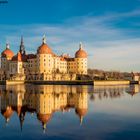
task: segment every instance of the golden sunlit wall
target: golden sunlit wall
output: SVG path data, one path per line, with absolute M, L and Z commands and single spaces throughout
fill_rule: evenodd
M 79 74 L 87 74 L 87 58 L 75 58 L 77 68 L 76 69 L 76 73 Z

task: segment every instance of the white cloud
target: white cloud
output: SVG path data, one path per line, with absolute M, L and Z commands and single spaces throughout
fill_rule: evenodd
M 129 71 L 133 70 L 136 71 L 140 71 L 140 67 L 139 56 L 140 48 L 137 46 L 140 46 L 140 40 L 138 39 L 133 39 L 129 40 L 115 41 L 110 41 L 99 43 L 100 47 L 99 48 L 95 47 L 94 47 L 88 52 L 93 52 L 93 56 L 89 56 L 89 66 L 91 67 L 104 69 L 108 70 L 112 70 Z M 88 45 L 90 46 L 90 44 Z M 90 48 L 92 47 L 88 47 Z

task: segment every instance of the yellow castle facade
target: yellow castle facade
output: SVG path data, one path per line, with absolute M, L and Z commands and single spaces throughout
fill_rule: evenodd
M 63 54 L 60 56 L 56 55 L 52 50 L 47 44 L 46 41 L 46 37 L 44 36 L 42 40 L 42 44 L 37 48 L 37 52 L 34 54 L 26 54 L 25 48 L 24 45 L 23 38 L 21 38 L 21 41 L 20 48 L 17 54 L 15 56 L 14 54 L 10 49 L 9 44 L 6 45 L 6 49 L 1 53 L 1 63 L 0 76 L 0 80 L 55 80 L 76 80 L 76 76 L 79 75 L 87 75 L 87 53 L 83 50 L 82 43 L 80 43 L 79 48 L 76 52 L 74 57 L 70 57 L 67 53 L 67 55 Z

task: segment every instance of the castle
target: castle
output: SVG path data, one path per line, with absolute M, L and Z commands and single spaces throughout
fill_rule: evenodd
M 17 54 L 15 56 L 12 50 L 10 50 L 10 48 L 9 44 L 6 44 L 6 48 L 1 54 L 1 63 L 0 76 L 0 80 L 46 80 L 50 81 L 69 80 L 76 80 L 76 76 L 79 75 L 86 75 L 87 73 L 87 53 L 83 50 L 82 45 L 82 43 L 80 43 L 79 50 L 75 52 L 75 57 L 73 57 L 73 58 L 68 55 L 63 54 L 60 56 L 56 55 L 52 50 L 47 44 L 46 42 L 46 38 L 44 35 L 42 42 L 42 43 L 37 49 L 37 53 L 33 54 L 26 54 L 26 52 L 24 44 L 23 37 L 21 37 L 21 41 L 20 48 Z

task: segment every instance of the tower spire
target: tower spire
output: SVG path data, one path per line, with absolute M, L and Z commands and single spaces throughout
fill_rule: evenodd
M 21 36 L 21 44 L 23 44 L 23 36 Z
M 24 45 L 23 36 L 21 36 L 21 39 L 20 50 L 19 50 L 22 55 L 25 54 L 25 49 Z
M 22 133 L 23 124 L 24 122 L 25 112 L 21 112 L 19 117 L 20 123 L 20 127 Z

